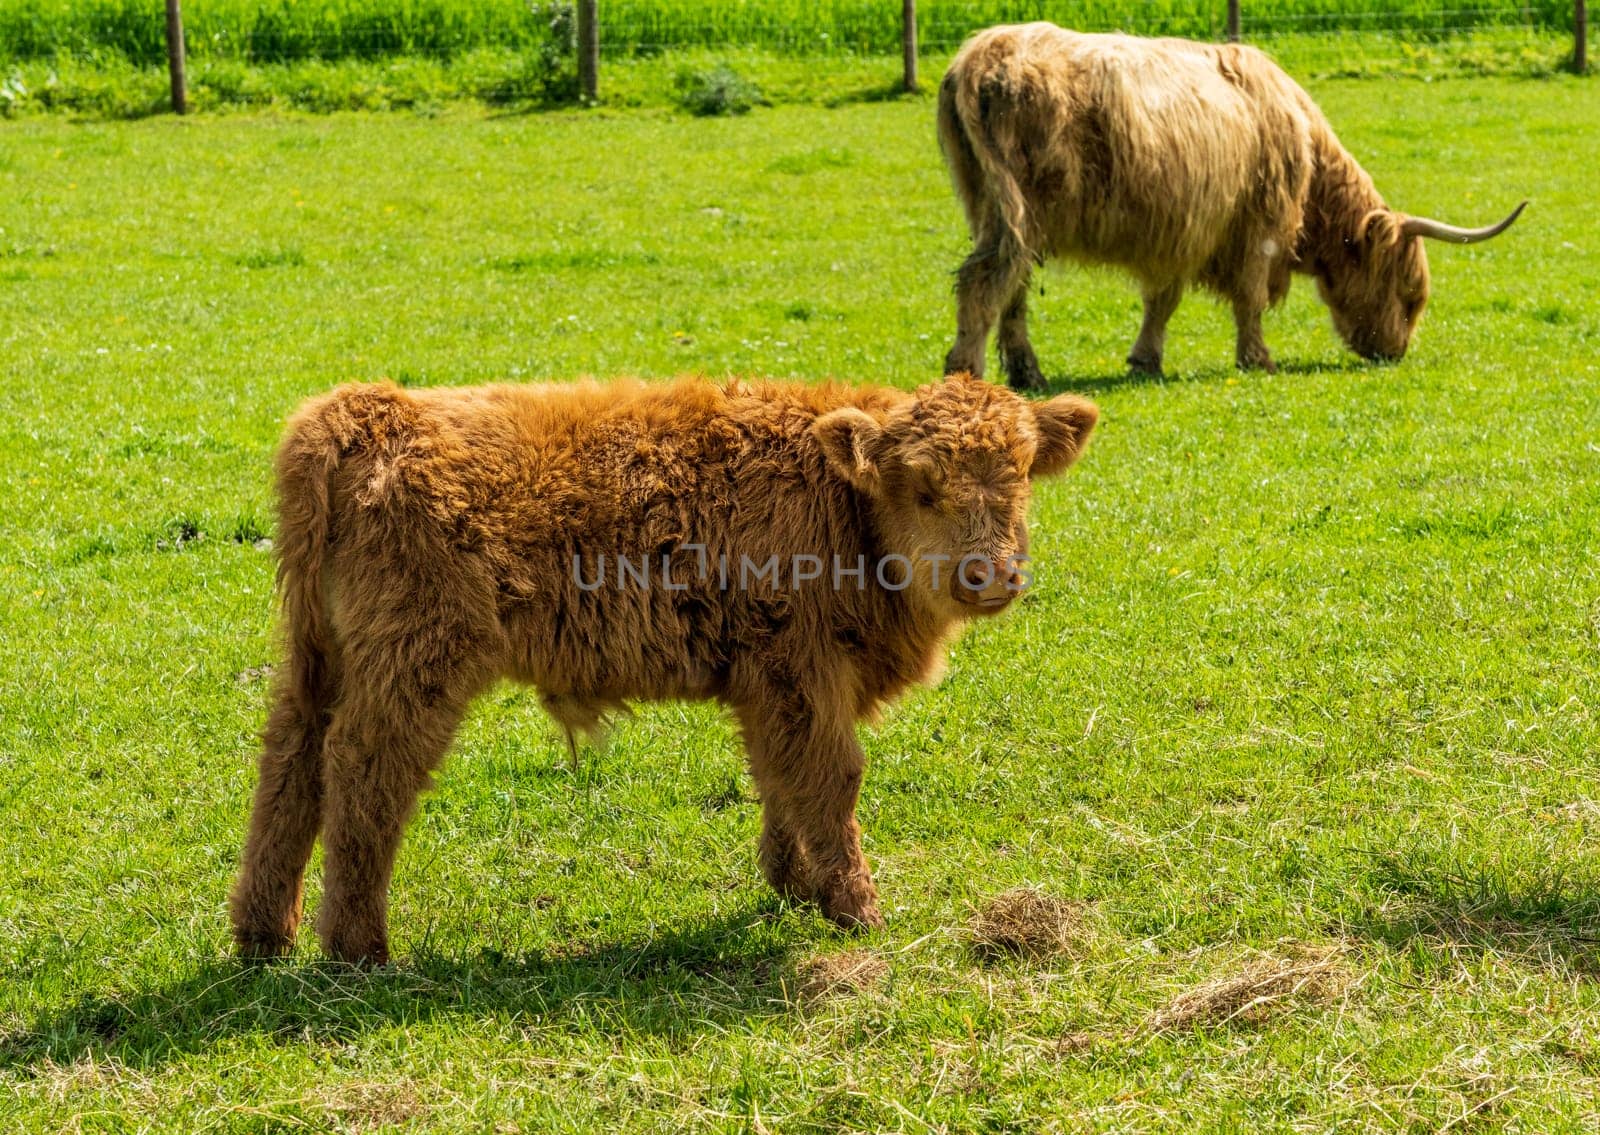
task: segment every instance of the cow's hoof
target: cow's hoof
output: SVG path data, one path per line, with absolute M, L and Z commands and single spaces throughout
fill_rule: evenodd
M 1131 356 L 1127 360 L 1130 377 L 1160 378 L 1164 377 L 1161 358 L 1149 359 Z
M 1014 390 L 1028 392 L 1036 392 L 1045 390 L 1047 386 L 1046 380 L 1036 362 L 1029 359 L 1026 363 L 1009 363 L 1004 367 L 1008 384 Z
M 953 350 L 945 357 L 943 373 L 946 378 L 961 374 L 966 374 L 976 378 L 982 378 L 984 373 L 984 363 L 981 358 L 975 361 L 961 356 Z

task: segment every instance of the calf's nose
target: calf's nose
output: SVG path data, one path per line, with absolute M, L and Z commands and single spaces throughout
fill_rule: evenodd
M 969 590 L 986 594 L 1019 591 L 1024 583 L 1024 579 L 1011 558 L 986 560 L 976 557 L 969 557 L 963 561 L 960 567 L 960 582 Z
M 993 561 L 992 565 L 994 569 L 994 581 L 1001 586 L 1011 591 L 1020 590 L 1024 583 L 1024 578 L 1011 559 Z

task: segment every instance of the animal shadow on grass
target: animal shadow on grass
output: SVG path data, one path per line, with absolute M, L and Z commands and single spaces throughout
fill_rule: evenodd
M 1376 374 L 1403 364 L 1399 361 L 1385 361 L 1365 360 L 1354 357 L 1340 357 L 1336 361 L 1294 360 L 1278 363 L 1277 374 L 1280 378 L 1322 373 L 1339 374 L 1363 373 Z
M 1534 969 L 1556 969 L 1600 981 L 1600 889 L 1584 880 L 1569 879 L 1558 869 L 1521 880 L 1482 869 L 1451 869 L 1420 857 L 1383 855 L 1373 873 L 1373 882 L 1392 899 L 1342 929 L 1402 952 L 1420 947 L 1439 957 L 1489 953 L 1508 962 Z
M 1037 395 L 1046 398 L 1062 393 L 1086 393 L 1107 392 L 1126 388 L 1172 386 L 1194 383 L 1218 383 L 1233 379 L 1267 379 L 1274 377 L 1255 372 L 1243 372 L 1226 363 L 1192 368 L 1170 369 L 1160 376 L 1127 368 L 1118 371 L 1075 375 L 1063 372 L 1048 377 L 1046 388 Z M 1380 365 L 1353 358 L 1331 362 L 1297 361 L 1279 363 L 1275 378 L 1280 379 L 1312 374 L 1369 372 Z
M 1062 393 L 1088 393 L 1107 392 L 1130 387 L 1156 387 L 1204 382 L 1218 382 L 1236 373 L 1232 368 L 1215 367 L 1171 371 L 1158 375 L 1126 368 L 1108 372 L 1077 374 L 1062 372 L 1047 377 L 1045 389 L 1028 393 L 1041 398 L 1050 398 Z
M 367 972 L 333 962 L 244 963 L 230 959 L 206 961 L 167 985 L 90 994 L 21 1028 L 0 1033 L 0 1070 L 19 1071 L 91 1057 L 149 1070 L 206 1049 L 233 1035 L 266 1034 L 285 1042 L 313 1043 L 346 1040 L 372 1029 L 451 1016 L 493 1017 L 544 1023 L 580 1009 L 584 1026 L 669 1035 L 713 1025 L 797 1012 L 796 980 L 783 920 L 771 921 L 775 898 L 762 906 L 659 935 L 518 958 L 502 957 L 491 951 L 469 959 L 423 955 L 402 966 Z

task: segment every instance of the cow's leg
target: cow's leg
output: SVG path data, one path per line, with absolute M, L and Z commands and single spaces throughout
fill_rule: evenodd
M 1012 388 L 1020 390 L 1043 390 L 1046 384 L 1028 336 L 1027 321 L 1028 296 L 1031 273 L 1025 271 L 1018 288 L 1001 313 L 997 333 L 997 342 L 1003 369 Z
M 762 828 L 758 856 L 763 875 L 777 893 L 792 901 L 806 901 L 812 897 L 809 872 L 804 850 L 785 816 L 782 799 L 774 797 L 763 800 Z
M 263 750 L 240 876 L 232 892 L 230 905 L 234 936 L 240 954 L 251 957 L 271 957 L 287 953 L 293 946 L 300 921 L 303 876 L 322 819 L 323 799 L 322 757 L 327 706 L 331 693 L 322 660 L 292 657 L 274 681 L 274 702 L 263 736 Z
M 998 235 L 999 223 L 997 218 L 977 237 L 974 250 L 958 269 L 956 286 L 958 331 L 955 343 L 947 355 L 944 370 L 947 375 L 962 372 L 982 377 L 985 367 L 985 352 L 988 335 L 1000 314 L 1020 289 L 1025 289 L 1030 260 L 1009 241 L 1002 241 Z
M 1262 316 L 1269 304 L 1273 264 L 1265 257 L 1252 257 L 1240 272 L 1235 291 L 1231 298 L 1236 326 L 1236 365 L 1243 370 L 1261 369 L 1271 373 L 1277 370 L 1265 343 L 1261 324 Z
M 1277 369 L 1264 340 L 1261 323 L 1264 306 L 1246 302 L 1234 301 L 1234 311 L 1237 330 L 1236 365 L 1243 370 L 1259 369 L 1273 374 Z
M 830 920 L 851 930 L 883 926 L 870 868 L 860 847 L 860 829 L 854 814 L 864 768 L 864 756 L 848 716 L 826 708 L 819 712 L 793 690 L 773 690 L 758 703 L 740 709 L 740 719 L 753 773 L 764 800 L 781 801 L 781 815 L 793 837 L 804 847 L 810 893 Z
M 1159 285 L 1147 285 L 1143 292 L 1143 319 L 1138 337 L 1126 360 L 1133 372 L 1159 377 L 1162 373 L 1163 358 L 1167 325 L 1181 300 L 1184 288 L 1181 280 Z

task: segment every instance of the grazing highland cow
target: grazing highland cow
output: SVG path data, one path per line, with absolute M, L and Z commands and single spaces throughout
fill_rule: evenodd
M 905 393 L 882 389 L 686 381 L 405 391 L 388 384 L 347 386 L 306 403 L 292 419 L 277 459 L 279 573 L 289 658 L 277 678 L 243 866 L 231 903 L 239 950 L 260 957 L 287 951 L 298 929 L 302 875 L 319 830 L 325 846 L 325 888 L 318 928 L 326 951 L 341 959 L 379 963 L 387 959 L 386 890 L 404 824 L 471 699 L 502 675 L 537 686 L 550 713 L 570 731 L 591 729 L 629 699 L 712 698 L 735 713 L 764 809 L 759 864 L 780 893 L 817 901 L 827 916 L 848 928 L 882 924 L 854 813 L 864 763 L 855 724 L 937 667 L 948 639 L 965 619 L 1002 610 L 1024 585 L 1030 480 L 1061 472 L 1080 455 L 1098 418 L 1094 405 L 1067 394 L 1035 405 L 967 375 Z
M 1261 332 L 1261 313 L 1286 295 L 1292 270 L 1312 275 L 1345 343 L 1366 359 L 1401 358 L 1428 297 L 1429 278 L 1422 236 L 1469 243 L 1494 237 L 1517 219 L 1522 205 L 1497 225 L 1471 231 L 1391 211 L 1307 94 L 1263 54 L 1250 47 L 1076 33 L 1041 22 L 979 32 L 962 47 L 940 87 L 938 118 L 941 143 L 976 246 L 958 271 L 958 333 L 945 372 L 983 374 L 987 334 L 998 316 L 998 348 L 1009 382 L 1020 389 L 1044 385 L 1025 325 L 1031 265 L 1053 256 L 1121 266 L 1141 283 L 1145 318 L 1128 360 L 1134 370 L 1160 374 L 1167 323 L 1188 285 L 1199 283 L 1231 303 L 1237 328 L 1238 366 L 1275 369 Z

